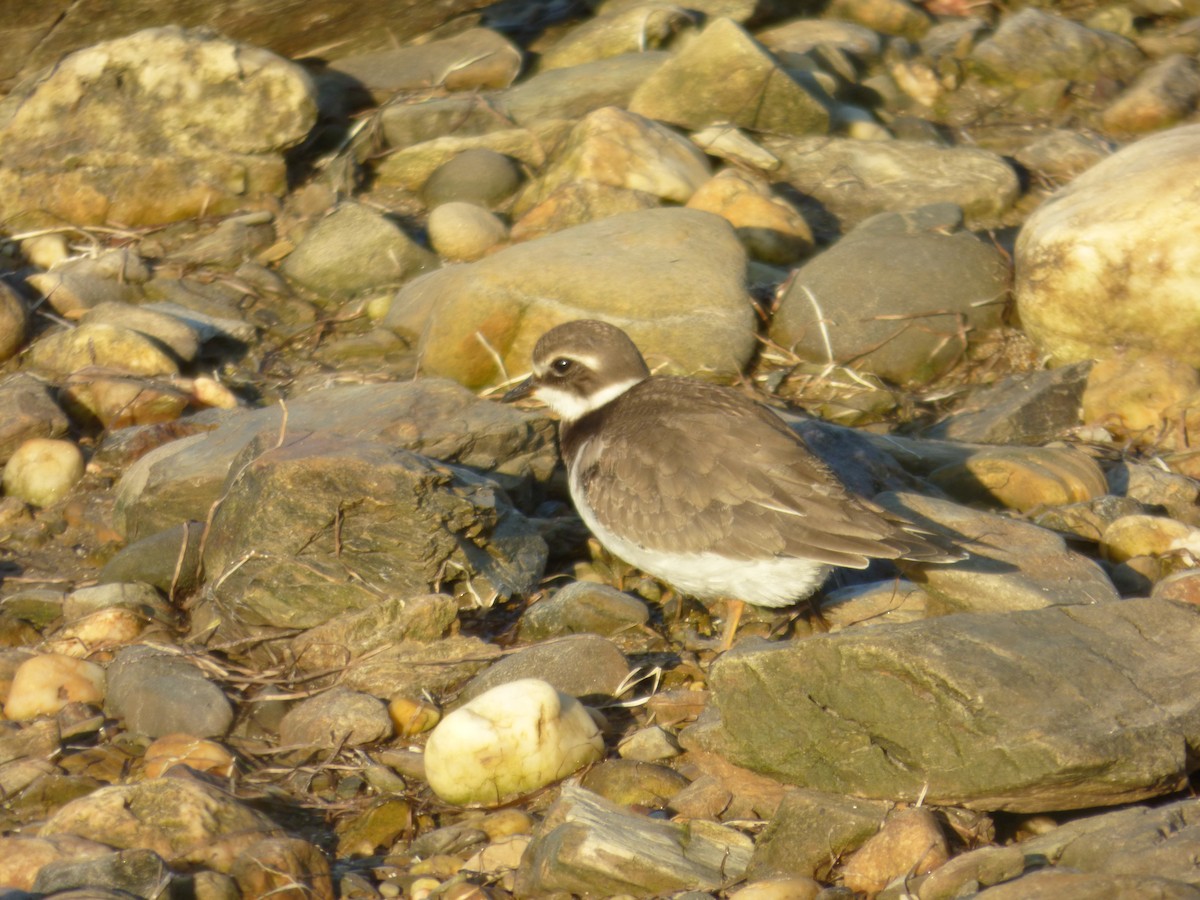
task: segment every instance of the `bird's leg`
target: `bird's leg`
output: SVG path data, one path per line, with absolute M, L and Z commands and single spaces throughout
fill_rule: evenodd
M 726 614 L 719 649 L 723 653 L 731 648 L 737 628 L 743 613 L 745 605 L 744 601 L 735 599 L 727 599 L 726 604 Z

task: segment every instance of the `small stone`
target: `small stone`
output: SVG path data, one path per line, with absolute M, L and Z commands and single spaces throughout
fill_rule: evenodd
M 84 458 L 78 447 L 71 441 L 40 438 L 33 438 L 22 443 L 5 465 L 2 478 L 4 490 L 7 495 L 17 497 L 35 506 L 48 506 L 64 498 L 84 474 Z
M 475 804 L 493 806 L 555 782 L 601 757 L 605 745 L 590 714 L 579 702 L 542 681 L 525 678 L 487 691 L 445 717 L 434 731 L 425 748 L 425 771 L 431 787 L 444 801 L 460 805 Z
M 301 702 L 286 714 L 280 724 L 280 743 L 284 745 L 321 748 L 355 747 L 385 739 L 392 735 L 393 727 L 386 706 L 377 698 L 344 688 L 336 688 Z
M 1128 515 L 1115 520 L 1105 530 L 1100 540 L 1101 549 L 1106 559 L 1115 562 L 1124 562 L 1137 557 L 1151 556 L 1160 557 L 1175 551 L 1183 550 L 1200 556 L 1200 530 L 1168 517 L 1145 515 Z
M 556 635 L 586 633 L 609 636 L 637 629 L 649 620 L 650 612 L 645 601 L 606 585 L 577 581 L 567 585 L 551 596 L 532 605 L 522 617 L 520 631 L 522 636 L 533 640 Z
M 33 343 L 30 353 L 30 363 L 35 368 L 57 376 L 66 376 L 90 366 L 99 366 L 134 375 L 150 376 L 178 374 L 179 369 L 174 360 L 151 339 L 132 329 L 101 323 L 92 323 L 67 330 L 54 332 Z
M 316 846 L 300 838 L 268 835 L 239 853 L 229 870 L 243 897 L 292 896 L 325 900 L 336 897 L 328 860 Z
M 548 682 L 558 690 L 576 697 L 592 695 L 610 696 L 628 676 L 630 668 L 625 656 L 610 639 L 590 634 L 578 634 L 548 640 L 527 647 L 497 662 L 467 684 L 460 694 L 460 700 L 468 700 L 504 683 L 531 678 Z
M 447 203 L 458 201 L 488 209 L 493 208 L 515 192 L 521 181 L 521 171 L 511 157 L 485 148 L 474 148 L 462 151 L 438 167 L 430 176 L 421 189 L 422 198 L 431 210 Z
M 1082 416 L 1085 424 L 1099 425 L 1107 429 L 1118 439 L 1131 440 L 1142 446 L 1162 446 L 1173 448 L 1186 444 L 1188 434 L 1200 434 L 1200 373 L 1190 365 L 1175 358 L 1154 354 L 1137 354 L 1132 356 L 1120 355 L 1099 361 L 1091 369 L 1082 398 Z
M 45 382 L 27 373 L 19 373 L 0 381 L 0 462 L 6 462 L 21 443 L 30 438 L 59 438 L 67 432 L 70 422 L 52 396 Z
M 962 462 L 944 466 L 931 473 L 930 480 L 952 497 L 964 503 L 989 502 L 1025 513 L 1046 506 L 1061 506 L 1095 499 L 1107 493 L 1107 483 L 1103 472 L 1094 460 L 1081 451 L 1069 446 L 1053 447 L 1002 447 L 978 451 Z
M 34 885 L 34 890 L 47 894 L 83 889 L 90 895 L 98 889 L 110 889 L 115 897 L 148 897 L 160 892 L 163 886 L 171 880 L 171 874 L 164 859 L 153 851 L 137 848 L 132 848 L 117 852 L 112 852 L 82 860 L 60 860 L 48 864 L 40 870 Z
M 844 586 L 825 592 L 821 602 L 821 614 L 832 632 L 858 625 L 896 624 L 926 618 L 930 597 L 918 584 L 902 579 L 890 579 L 886 581 Z
M 201 772 L 205 772 L 224 778 L 230 777 L 234 772 L 235 760 L 230 751 L 220 744 L 210 740 L 198 738 L 189 734 L 170 734 L 157 739 L 146 748 L 143 757 L 144 770 L 143 777 L 150 779 L 161 777 L 174 765 L 184 765 Z
M 111 853 L 111 848 L 103 844 L 72 835 L 55 835 L 41 837 L 30 834 L 0 836 L 0 884 L 9 890 L 32 891 L 37 875 L 41 868 L 55 861 L 93 859 Z
M 146 646 L 131 646 L 120 651 L 109 668 L 107 708 L 111 715 L 124 719 L 129 730 L 154 737 L 181 732 L 201 737 L 219 736 L 227 732 L 233 721 L 233 708 L 222 690 L 206 678 L 198 667 L 183 657 L 162 652 Z
M 16 670 L 4 709 L 5 717 L 11 720 L 26 721 L 45 715 L 54 715 L 70 702 L 97 703 L 105 699 L 105 670 L 91 662 L 58 654 L 42 654 L 25 661 Z
M 82 316 L 81 324 L 107 324 L 116 327 L 128 328 L 156 341 L 169 349 L 181 363 L 189 363 L 194 361 L 199 351 L 200 343 L 198 333 L 184 321 L 174 316 L 152 309 L 125 303 L 104 302 L 91 308 Z
M 778 878 L 753 881 L 729 894 L 730 900 L 815 900 L 821 894 L 822 888 L 821 884 L 813 879 L 797 877 Z
M 590 769 L 581 779 L 581 786 L 614 803 L 624 807 L 637 806 L 655 809 L 666 808 L 689 784 L 688 779 L 667 766 L 630 759 L 609 759 Z
M 757 180 L 736 169 L 728 169 L 719 173 L 699 187 L 686 204 L 689 208 L 705 210 L 721 216 L 733 225 L 738 236 L 753 258 L 776 265 L 789 265 L 810 252 L 814 244 L 813 232 L 800 213 L 781 197 L 774 195 L 764 180 Z
M 1200 569 L 1193 568 L 1170 574 L 1155 583 L 1151 593 L 1151 597 L 1167 599 L 1200 607 Z
M 401 737 L 408 738 L 429 731 L 441 721 L 441 713 L 436 707 L 422 700 L 417 700 L 404 696 L 399 696 L 391 699 L 388 704 L 388 712 L 396 734 Z
M 916 808 L 895 814 L 886 821 L 880 831 L 851 856 L 843 872 L 843 883 L 852 890 L 873 895 L 882 890 L 895 878 L 907 875 L 919 875 L 932 871 L 949 860 L 949 852 L 945 837 L 933 814 L 928 809 Z
M 147 617 L 134 610 L 118 607 L 113 607 L 92 612 L 64 625 L 47 640 L 44 648 L 48 651 L 68 656 L 96 658 L 98 653 L 132 642 L 142 633 L 149 621 Z
M 452 201 L 440 205 L 433 209 L 429 216 L 427 225 L 430 242 L 436 252 L 443 257 L 450 260 L 469 261 L 481 258 L 490 250 L 504 241 L 507 236 L 507 230 L 504 224 L 497 216 L 485 209 L 470 202 Z
M 618 753 L 624 759 L 646 762 L 653 762 L 677 757 L 681 751 L 675 737 L 661 727 L 656 725 L 637 730 L 618 745 Z
M 512 808 L 489 813 L 478 820 L 478 827 L 493 841 L 513 835 L 532 834 L 535 822 L 528 812 L 520 809 Z
M 42 234 L 21 241 L 21 251 L 27 261 L 32 265 L 44 270 L 48 270 L 69 258 L 70 254 L 69 243 L 65 234 L 61 232 L 46 234 Z

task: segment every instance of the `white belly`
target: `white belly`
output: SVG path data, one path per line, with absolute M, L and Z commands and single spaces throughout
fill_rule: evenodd
M 818 589 L 826 578 L 830 567 L 814 561 L 790 557 L 772 557 L 759 560 L 734 560 L 713 552 L 682 554 L 669 554 L 645 548 L 622 538 L 603 526 L 596 518 L 584 498 L 582 489 L 572 474 L 570 489 L 577 511 L 591 532 L 607 550 L 646 573 L 669 584 L 685 594 L 702 600 L 735 599 L 759 606 L 782 607 L 808 597 Z

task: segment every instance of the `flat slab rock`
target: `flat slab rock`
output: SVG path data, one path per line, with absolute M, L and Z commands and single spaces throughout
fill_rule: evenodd
M 803 786 L 868 798 L 916 801 L 981 809 L 1032 812 L 1115 805 L 1181 790 L 1195 764 L 1189 749 L 1200 737 L 1200 610 L 1162 600 L 1140 599 L 996 614 L 964 614 L 816 637 L 775 647 L 730 653 L 718 660 L 711 673 L 712 714 L 684 733 L 684 743 L 720 752 L 736 764 Z

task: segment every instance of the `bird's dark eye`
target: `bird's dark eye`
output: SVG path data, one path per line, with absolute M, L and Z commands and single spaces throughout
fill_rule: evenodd
M 572 360 L 563 356 L 552 361 L 550 367 L 557 375 L 564 375 L 571 369 L 574 364 Z

